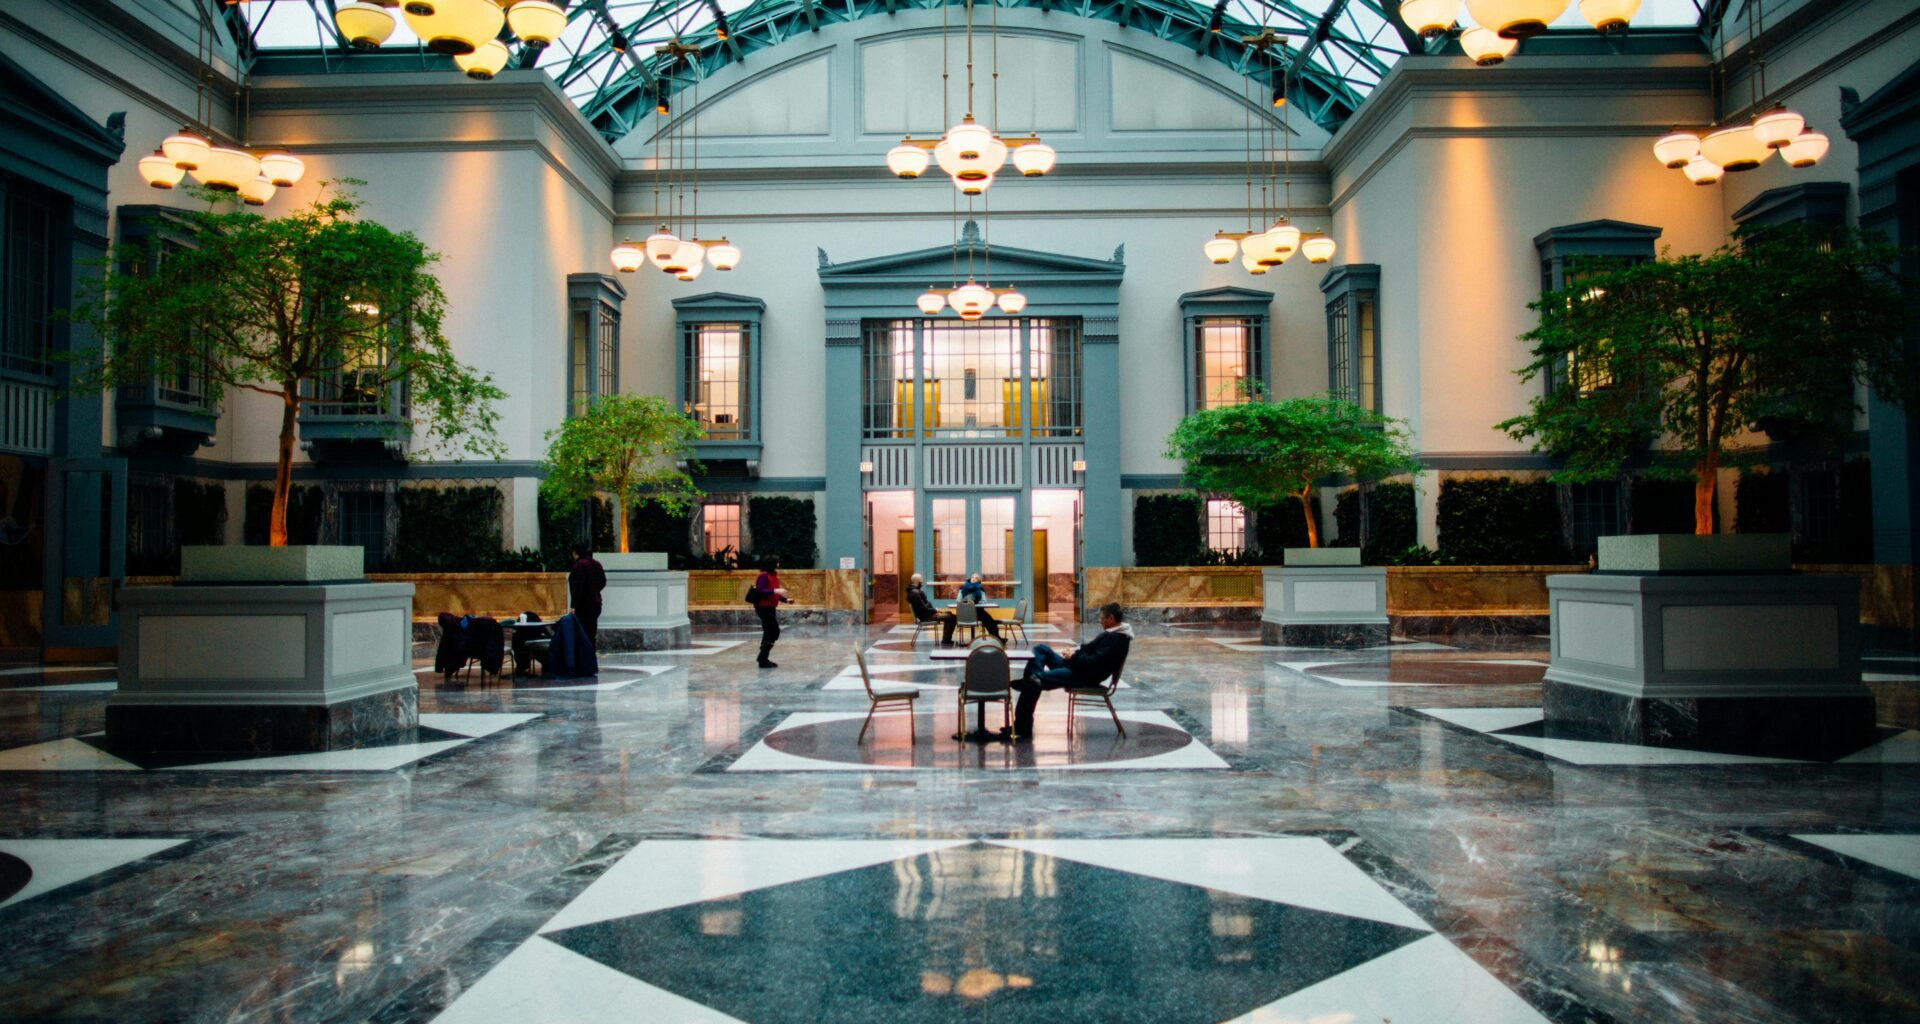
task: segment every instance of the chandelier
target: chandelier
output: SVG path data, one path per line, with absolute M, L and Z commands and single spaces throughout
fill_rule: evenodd
M 232 146 L 216 143 L 212 129 L 213 99 L 205 70 L 213 66 L 212 29 L 204 9 L 197 24 L 196 57 L 203 74 L 196 82 L 194 121 L 162 141 L 153 153 L 143 156 L 135 165 L 143 180 L 157 190 L 172 190 L 189 176 L 208 189 L 238 196 L 246 206 L 264 206 L 279 189 L 294 186 L 305 174 L 304 162 L 292 154 L 277 150 L 259 155 L 243 144 Z M 244 135 L 247 119 L 247 84 L 239 82 L 236 89 L 239 122 Z
M 503 26 L 520 42 L 523 51 L 536 51 L 554 42 L 564 31 L 568 22 L 564 4 L 553 0 L 404 0 L 356 0 L 334 5 L 334 22 L 341 36 L 356 50 L 375 50 L 387 41 L 397 25 L 392 9 L 399 8 L 406 23 L 430 50 L 453 56 L 457 67 L 472 79 L 489 80 L 509 63 L 513 55 L 507 41 L 500 38 Z
M 1763 107 L 1766 96 L 1765 61 L 1760 41 L 1763 32 L 1758 3 L 1749 7 L 1749 27 L 1753 44 L 1752 69 L 1749 74 L 1749 109 L 1760 111 L 1744 123 L 1728 124 L 1701 132 L 1676 128 L 1653 143 L 1654 156 L 1667 168 L 1679 170 L 1696 185 L 1713 185 L 1726 174 L 1756 169 L 1777 153 L 1789 167 L 1804 168 L 1816 165 L 1830 148 L 1829 136 L 1807 125 L 1803 116 L 1777 102 Z M 1725 64 L 1719 69 L 1724 83 Z
M 1514 53 L 1520 40 L 1541 34 L 1570 7 L 1570 0 L 1403 0 L 1398 10 L 1405 26 L 1429 40 L 1440 39 L 1456 29 L 1463 5 L 1476 23 L 1459 29 L 1458 36 L 1462 51 L 1480 67 L 1496 66 Z M 1642 0 L 1579 0 L 1580 15 L 1597 31 L 1612 34 L 1626 31 Z
M 630 273 L 649 265 L 682 281 L 695 281 L 709 264 L 717 271 L 732 271 L 742 259 L 742 250 L 723 236 L 717 239 L 698 238 L 698 98 L 699 78 L 692 81 L 692 104 L 689 112 L 654 135 L 654 216 L 659 228 L 638 246 L 628 237 L 610 251 L 610 260 L 618 272 Z M 656 97 L 656 111 L 663 119 L 671 112 L 666 97 L 668 77 L 675 65 L 698 55 L 699 50 L 676 39 L 655 51 L 667 59 L 662 63 Z M 660 185 L 663 174 L 668 182 L 668 202 L 663 211 Z M 667 136 L 667 155 L 663 162 L 660 151 L 660 135 Z M 676 221 L 689 235 L 684 240 L 674 232 Z M 685 127 L 688 120 L 694 125 L 690 141 Z M 687 195 L 690 182 L 691 200 Z
M 1252 96 L 1252 74 L 1244 78 L 1246 93 L 1243 97 L 1247 162 L 1247 231 L 1218 231 L 1203 243 L 1203 253 L 1214 265 L 1230 264 L 1238 254 L 1242 267 L 1253 275 L 1262 275 L 1300 253 L 1312 264 L 1328 263 L 1338 249 L 1334 239 L 1322 231 L 1304 231 L 1291 222 L 1291 139 L 1287 81 L 1284 75 L 1277 89 L 1275 102 L 1282 110 L 1280 129 L 1284 159 L 1285 202 L 1271 226 L 1256 231 L 1255 223 L 1266 223 L 1272 148 L 1266 134 L 1273 126 L 1270 118 L 1263 113 L 1260 126 L 1262 154 L 1260 220 L 1255 222 L 1252 196 L 1254 169 L 1252 112 L 1256 106 Z M 1242 42 L 1254 51 L 1247 63 L 1249 70 L 1280 41 L 1272 29 L 1263 29 L 1259 35 L 1244 37 Z
M 933 285 L 916 299 L 916 307 L 926 316 L 936 316 L 949 308 L 964 321 L 977 321 L 996 308 L 1008 315 L 1017 315 L 1026 308 L 1029 299 L 1015 287 L 995 288 L 991 286 L 991 245 L 983 240 L 975 223 L 969 218 L 963 233 L 957 235 L 953 248 L 954 280 L 959 280 L 958 262 L 960 250 L 965 247 L 968 259 L 968 270 L 966 282 L 943 289 Z M 981 251 L 985 258 L 984 274 L 989 283 L 983 284 L 976 280 L 973 273 L 973 261 L 976 250 Z M 986 211 L 985 216 L 990 229 L 990 211 Z
M 940 139 L 915 139 L 910 133 L 886 154 L 886 164 L 890 172 L 903 179 L 917 178 L 935 162 L 964 196 L 979 196 L 989 189 L 1011 155 L 1014 167 L 1025 177 L 1040 177 L 1052 169 L 1058 154 L 1035 133 L 1006 140 L 974 118 L 973 33 L 972 0 L 966 0 L 966 65 L 967 109 L 961 121 L 952 125 Z M 942 5 L 943 69 L 942 73 L 943 123 L 947 119 L 945 104 L 949 75 L 946 63 L 947 40 L 946 5 Z M 993 104 L 997 121 L 997 2 L 993 14 Z

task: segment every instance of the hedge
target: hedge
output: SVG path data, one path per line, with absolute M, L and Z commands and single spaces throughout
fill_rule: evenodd
M 496 572 L 503 561 L 503 496 L 499 488 L 488 486 L 463 486 L 442 488 L 403 488 L 396 494 L 397 522 L 393 550 L 386 564 L 386 572 Z
M 1280 504 L 1266 508 L 1255 516 L 1254 539 L 1261 556 L 1260 564 L 1281 564 L 1284 548 L 1309 546 L 1306 521 L 1298 499 L 1289 498 Z M 1310 498 L 1316 523 L 1321 521 L 1323 510 L 1317 488 Z M 1323 535 L 1322 545 L 1330 545 L 1332 539 Z
M 1188 565 L 1196 563 L 1206 549 L 1204 529 L 1204 504 L 1202 499 L 1191 494 L 1136 495 L 1134 514 L 1134 562 L 1140 566 Z
M 770 495 L 753 497 L 748 500 L 746 529 L 751 539 L 751 565 L 767 557 L 776 558 L 783 569 L 815 569 L 818 557 L 815 536 L 817 523 L 816 506 L 811 498 Z
M 1741 474 L 1735 485 L 1735 531 L 1742 533 L 1784 533 L 1791 531 L 1790 496 L 1791 477 L 1788 473 L 1750 470 Z
M 1498 565 L 1527 564 L 1564 564 L 1570 560 L 1562 535 L 1557 486 L 1549 481 L 1516 481 L 1509 478 L 1449 479 L 1442 483 L 1437 505 L 1439 556 L 1448 563 Z
M 1373 485 L 1367 504 L 1369 536 L 1362 558 L 1367 565 L 1389 564 L 1417 543 L 1418 535 L 1415 486 L 1407 483 L 1385 483 Z M 1360 547 L 1360 488 L 1344 490 L 1337 500 L 1335 512 L 1339 536 L 1329 546 Z
M 1678 533 L 1693 533 L 1695 529 L 1693 506 L 1694 502 L 1694 483 L 1691 479 L 1663 480 L 1641 478 L 1634 481 L 1632 487 L 1630 534 Z M 1716 501 L 1715 520 L 1717 526 L 1719 519 Z
M 226 490 L 223 484 L 182 478 L 176 481 L 174 491 L 175 530 L 177 545 L 216 545 L 223 542 L 223 527 L 227 519 Z

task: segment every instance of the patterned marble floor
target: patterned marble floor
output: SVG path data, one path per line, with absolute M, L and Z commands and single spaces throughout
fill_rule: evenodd
M 1068 731 L 1057 694 L 1045 698 L 1031 749 L 954 743 L 953 666 L 928 662 L 929 644 L 889 623 L 864 630 L 793 629 L 764 671 L 738 632 L 703 634 L 691 650 L 608 656 L 594 680 L 446 680 L 421 672 L 422 734 L 360 752 L 232 761 L 166 758 L 101 749 L 110 666 L 0 669 L 0 1020 L 81 1022 L 942 1021 L 1582 1022 L 1906 1022 L 1920 1017 L 1920 734 L 1891 726 L 1873 754 L 1826 765 L 1558 748 L 1536 735 L 1544 643 L 1412 636 L 1382 652 L 1265 648 L 1251 629 L 1142 627 L 1116 702 L 1127 737 L 1101 712 Z M 849 666 L 858 647 L 878 677 L 928 687 L 911 742 L 900 714 L 855 743 L 867 700 Z M 1920 699 L 1920 658 L 1874 651 L 1871 686 L 1896 719 Z M 1059 621 L 1047 640 L 1071 642 L 1081 627 Z

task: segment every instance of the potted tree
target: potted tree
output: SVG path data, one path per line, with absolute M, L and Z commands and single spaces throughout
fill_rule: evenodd
M 599 398 L 583 414 L 569 419 L 547 435 L 549 446 L 541 492 L 555 511 L 566 515 L 596 497 L 611 500 L 617 520 L 618 552 L 598 556 L 608 574 L 598 644 L 608 650 L 654 650 L 688 646 L 692 636 L 687 612 L 687 574 L 669 570 L 666 553 L 631 553 L 629 519 L 632 509 L 646 503 L 676 514 L 687 511 L 702 495 L 688 471 L 699 472 L 699 466 L 685 455 L 704 435 L 699 423 L 659 395 L 612 395 Z
M 385 395 L 403 385 L 411 396 L 412 424 L 428 451 L 498 455 L 493 404 L 503 394 L 488 377 L 459 363 L 441 329 L 446 298 L 431 270 L 438 257 L 414 236 L 355 216 L 361 206 L 350 193 L 324 189 L 314 203 L 275 219 L 211 208 L 186 215 L 189 245 L 168 252 L 151 274 L 110 276 L 76 315 L 91 322 L 109 343 L 87 356 L 85 381 L 101 388 L 144 383 L 156 372 L 188 373 L 200 379 L 213 402 L 230 390 L 255 392 L 277 401 L 281 412 L 269 546 L 183 548 L 181 581 L 189 586 L 130 588 L 121 592 L 120 685 L 105 715 L 109 742 L 139 749 L 308 752 L 352 746 L 418 725 L 417 691 L 411 671 L 412 585 L 365 582 L 360 548 L 287 546 L 286 512 L 301 409 L 330 388 Z
M 1694 534 L 1599 538 L 1598 574 L 1549 576 L 1553 653 L 1542 696 L 1549 729 L 1586 738 L 1786 757 L 1829 757 L 1860 748 L 1874 736 L 1873 698 L 1860 681 L 1857 580 L 1793 574 L 1786 534 L 1712 535 L 1719 471 L 1744 459 L 1745 434 L 1761 421 L 1815 438 L 1852 419 L 1856 386 L 1870 387 L 1888 401 L 1905 402 L 1914 376 L 1900 341 L 1907 314 L 1902 285 L 1889 272 L 1899 254 L 1879 241 L 1831 228 L 1794 227 L 1743 233 L 1714 253 L 1592 268 L 1576 284 L 1532 303 L 1540 322 L 1522 337 L 1534 355 L 1519 375 L 1553 381 L 1524 414 L 1497 426 L 1562 459 L 1559 480 L 1616 479 L 1635 458 L 1649 475 L 1692 480 Z
M 1309 548 L 1286 550 L 1284 567 L 1267 569 L 1262 631 L 1265 642 L 1288 645 L 1355 646 L 1384 643 L 1388 633 L 1385 605 L 1385 569 L 1361 567 L 1359 548 L 1322 549 L 1312 503 L 1314 489 L 1322 478 L 1345 475 L 1365 481 L 1418 468 L 1403 424 L 1346 400 L 1326 395 L 1270 401 L 1255 392 L 1246 402 L 1197 411 L 1184 418 L 1169 437 L 1166 455 L 1184 463 L 1184 480 L 1192 488 L 1229 497 L 1251 512 L 1283 514 L 1296 502 L 1306 522 Z

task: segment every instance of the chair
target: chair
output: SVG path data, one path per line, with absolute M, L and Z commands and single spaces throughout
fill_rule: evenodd
M 1124 737 L 1126 733 L 1111 702 L 1111 698 L 1119 686 L 1125 662 L 1124 657 L 1111 676 L 1103 684 L 1093 687 L 1076 687 L 1068 689 L 1068 732 L 1072 733 L 1076 716 L 1076 708 L 1080 706 L 1098 707 L 1104 706 L 1111 716 L 1120 736 Z
M 884 704 L 905 705 L 908 715 L 910 730 L 910 742 L 915 741 L 914 702 L 922 692 L 918 687 L 905 684 L 874 686 L 862 649 L 855 644 L 854 652 L 864 686 L 871 703 L 868 715 L 856 740 L 857 744 L 862 741 L 876 711 Z
M 958 694 L 959 734 L 964 736 L 966 732 L 966 709 L 970 704 L 1001 703 L 1003 708 L 1003 730 L 1010 731 L 1012 699 L 1010 662 L 1001 643 L 988 636 L 979 638 L 971 647 L 964 665 L 962 685 Z
M 1024 622 L 1027 616 L 1028 608 L 1028 599 L 1022 599 L 1018 602 L 1012 618 L 999 623 L 1003 631 L 1003 638 L 1011 639 L 1011 633 L 1015 632 L 1019 633 L 1019 640 L 1022 645 L 1030 647 L 1031 643 L 1024 628 Z
M 980 628 L 979 621 L 981 610 L 977 603 L 970 601 L 957 601 L 954 607 L 956 618 L 955 631 L 965 630 L 967 634 L 967 639 L 969 643 L 975 638 Z
M 932 618 L 922 620 L 917 618 L 914 623 L 914 633 L 910 643 L 917 644 L 919 637 L 923 631 L 938 633 L 944 623 L 936 613 Z

